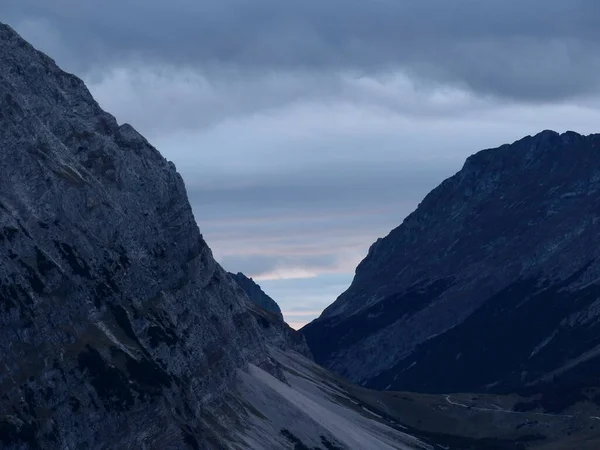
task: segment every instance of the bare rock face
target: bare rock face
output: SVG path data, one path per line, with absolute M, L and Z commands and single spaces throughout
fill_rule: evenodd
M 308 346 L 304 335 L 290 327 L 284 320 L 279 306 L 271 297 L 266 294 L 256 282 L 251 278 L 246 277 L 242 272 L 235 274 L 229 273 L 236 283 L 253 304 L 251 310 L 261 329 L 261 333 L 264 337 L 269 345 L 274 346 L 282 350 L 289 349 L 296 351 L 308 359 L 312 359 L 312 355 Z
M 462 170 L 433 190 L 402 224 L 374 244 L 358 267 L 352 285 L 316 320 L 303 329 L 316 361 L 355 381 L 380 389 L 440 392 L 500 391 L 571 392 L 594 383 L 600 364 L 600 261 L 600 135 L 582 136 L 573 132 L 545 131 L 510 144 L 469 156 Z
M 225 428 L 231 419 L 217 407 L 237 372 L 249 362 L 259 366 L 268 360 L 265 341 L 247 300 L 213 258 L 196 225 L 180 174 L 130 125 L 120 125 L 95 102 L 81 80 L 60 70 L 51 59 L 34 49 L 5 24 L 0 27 L 0 251 L 0 448 L 217 448 L 217 422 Z
M 262 290 L 260 286 L 251 278 L 249 278 L 241 272 L 236 273 L 238 274 L 230 273 L 229 274 L 244 291 L 252 301 L 263 309 L 274 314 L 283 320 L 283 316 L 280 308 L 276 301 L 274 300 Z
M 304 335 L 298 331 L 292 328 L 284 321 L 276 315 L 261 308 L 254 305 L 251 309 L 254 317 L 259 325 L 263 337 L 269 345 L 282 350 L 293 350 L 308 359 L 312 360 L 312 354 L 309 348 Z

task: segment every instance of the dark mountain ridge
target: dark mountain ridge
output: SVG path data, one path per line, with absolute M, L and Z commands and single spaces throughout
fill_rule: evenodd
M 270 345 L 275 345 L 282 349 L 292 349 L 310 359 L 313 359 L 305 339 L 304 335 L 290 327 L 284 320 L 279 307 L 277 303 L 261 289 L 261 287 L 251 278 L 246 277 L 243 273 L 239 272 L 236 274 L 228 273 L 244 293 L 255 306 L 251 310 L 258 323 L 261 327 L 262 334 Z
M 265 310 L 274 314 L 283 320 L 283 316 L 280 308 L 276 301 L 266 294 L 258 284 L 252 279 L 240 272 L 236 273 L 236 274 L 229 272 L 229 276 L 235 280 L 237 284 L 241 287 L 252 301 Z
M 497 148 L 482 151 L 468 158 L 461 170 L 434 189 L 402 224 L 370 247 L 367 257 L 358 265 L 352 285 L 316 320 L 302 329 L 317 362 L 365 386 L 383 389 L 428 392 L 547 391 L 549 383 L 563 391 L 597 383 L 600 348 L 600 234 L 600 135 L 583 136 L 573 132 L 546 131 Z

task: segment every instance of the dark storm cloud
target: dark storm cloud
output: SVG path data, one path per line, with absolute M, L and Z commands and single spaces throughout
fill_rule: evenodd
M 600 4 L 593 0 L 315 0 L 295 1 L 269 0 L 105 0 L 101 2 L 74 0 L 5 0 L 0 7 L 2 17 L 17 27 L 37 34 L 37 44 L 51 46 L 53 40 L 60 42 L 69 66 L 80 71 L 113 63 L 130 63 L 133 57 L 158 64 L 200 66 L 203 70 L 218 73 L 227 68 L 228 74 L 273 71 L 353 72 L 370 75 L 402 70 L 427 83 L 453 83 L 483 94 L 527 100 L 557 100 L 598 90 L 600 29 L 596 22 L 600 9 Z

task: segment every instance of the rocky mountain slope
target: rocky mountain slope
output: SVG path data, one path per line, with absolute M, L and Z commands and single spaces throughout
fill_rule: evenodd
M 597 385 L 596 375 L 600 369 L 600 158 L 600 135 L 582 136 L 571 131 L 563 134 L 546 131 L 497 148 L 483 151 L 469 157 L 460 171 L 432 191 L 402 224 L 370 247 L 367 257 L 358 265 L 352 285 L 316 320 L 303 329 L 316 361 L 358 383 L 379 389 L 431 392 L 519 392 L 538 396 L 527 407 L 560 410 L 580 400 L 600 401 L 588 388 Z
M 257 365 L 266 360 L 266 347 L 256 323 L 225 272 L 215 262 L 196 225 L 181 177 L 170 164 L 129 125 L 118 125 L 113 117 L 102 111 L 79 79 L 60 70 L 50 58 L 36 51 L 7 26 L 0 25 L 0 171 L 0 326 L 2 330 L 0 384 L 0 441 L 7 445 L 25 441 L 31 448 L 77 448 L 102 442 L 103 448 L 136 447 L 147 441 L 164 448 L 179 448 L 211 430 L 202 417 L 226 389 L 237 369 L 252 360 Z
M 265 326 L 264 311 L 254 305 L 214 259 L 195 222 L 182 180 L 174 167 L 128 124 L 120 125 L 95 102 L 81 80 L 60 70 L 50 58 L 35 50 L 6 25 L 0 24 L 0 259 L 0 447 L 4 449 L 271 449 L 314 448 L 329 449 L 370 448 L 432 448 L 400 431 L 400 426 L 339 402 L 329 393 L 326 372 L 291 348 L 280 319 Z M 307 385 L 300 375 L 302 365 L 322 374 Z
M 431 444 L 407 433 L 407 428 L 397 420 L 379 413 L 380 406 L 376 399 L 356 397 L 352 385 L 340 380 L 313 362 L 296 353 L 270 348 L 272 359 L 278 363 L 280 371 L 277 377 L 251 364 L 248 371 L 241 372 L 236 386 L 235 397 L 245 405 L 251 405 L 253 413 L 246 418 L 239 434 L 242 441 L 241 449 L 281 449 L 288 448 L 296 450 L 411 450 L 439 450 L 449 447 L 435 443 Z M 437 440 L 438 436 L 430 435 L 427 440 Z
M 265 310 L 274 314 L 283 320 L 283 316 L 279 305 L 271 297 L 266 294 L 256 282 L 251 278 L 246 277 L 243 273 L 239 272 L 236 274 L 228 273 L 245 292 L 251 300 Z
M 241 272 L 235 275 L 229 273 L 241 290 L 253 304 L 249 309 L 260 326 L 262 335 L 270 345 L 275 346 L 281 349 L 291 349 L 312 360 L 312 356 L 305 339 L 304 335 L 290 327 L 283 319 L 279 306 L 273 299 L 263 292 L 260 286 Z

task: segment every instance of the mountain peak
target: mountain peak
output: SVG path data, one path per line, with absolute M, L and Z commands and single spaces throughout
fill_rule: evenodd
M 371 246 L 368 256 L 358 265 L 352 285 L 320 317 L 303 329 L 316 360 L 346 377 L 371 387 L 432 392 L 485 391 L 487 386 L 512 387 L 535 382 L 547 372 L 562 366 L 561 352 L 575 342 L 575 334 L 600 328 L 600 317 L 592 304 L 600 273 L 600 240 L 597 230 L 600 189 L 600 136 L 547 131 L 470 156 L 461 170 L 432 190 L 402 224 Z M 494 370 L 484 371 L 466 363 L 485 356 L 468 342 L 478 342 L 494 350 Z M 575 316 L 589 322 L 591 328 L 568 328 Z M 585 370 L 576 365 L 571 368 L 573 377 L 585 376 Z M 510 355 L 495 354 L 512 346 L 523 350 Z M 502 330 L 510 330 L 515 339 L 502 338 Z M 573 350 L 567 358 L 578 358 L 578 350 Z

